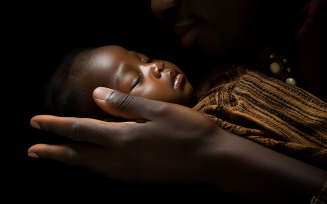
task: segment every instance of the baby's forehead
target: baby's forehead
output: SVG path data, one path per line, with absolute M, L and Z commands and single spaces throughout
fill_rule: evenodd
M 109 60 L 114 60 L 118 58 L 120 58 L 126 55 L 128 52 L 129 51 L 124 48 L 119 46 L 112 45 L 108 46 L 105 46 L 93 49 L 89 54 L 90 61 L 101 61 L 105 62 Z
M 118 53 L 116 54 L 120 53 L 124 53 L 128 52 L 128 50 L 120 46 L 116 45 L 109 45 L 105 46 L 99 47 L 93 50 L 98 53 L 109 53 L 107 54 L 111 53 L 113 54 Z
M 130 52 L 125 49 L 121 47 L 117 46 L 102 46 L 104 47 L 99 47 L 91 50 L 87 53 L 83 60 L 77 60 L 79 64 L 78 67 L 81 68 L 83 74 L 79 77 L 84 80 L 96 82 L 103 82 L 109 80 L 109 81 L 116 76 L 121 66 L 126 63 L 126 55 Z
M 87 62 L 86 62 L 88 66 L 98 66 L 102 67 L 103 66 L 107 66 L 111 64 L 112 62 L 116 61 L 119 55 L 118 51 L 119 52 L 121 52 L 121 51 L 114 49 L 109 48 L 111 47 L 100 47 L 102 48 L 97 48 L 88 53 Z

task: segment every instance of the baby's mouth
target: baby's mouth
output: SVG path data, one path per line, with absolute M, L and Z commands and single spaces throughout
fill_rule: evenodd
M 180 87 L 184 84 L 185 80 L 185 78 L 184 74 L 180 73 L 173 69 L 169 69 L 165 71 L 170 73 L 169 74 L 169 75 L 171 82 L 173 88 L 176 89 Z

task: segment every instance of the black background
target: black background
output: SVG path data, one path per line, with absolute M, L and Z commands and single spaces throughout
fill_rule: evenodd
M 186 202 L 197 201 L 202 203 L 224 201 L 232 201 L 237 198 L 218 193 L 214 188 L 202 185 L 158 185 L 134 184 L 107 178 L 91 173 L 81 168 L 70 166 L 54 161 L 28 158 L 27 149 L 35 143 L 50 143 L 64 141 L 59 137 L 32 128 L 29 124 L 30 118 L 38 114 L 47 114 L 42 106 L 43 92 L 43 86 L 50 76 L 65 52 L 77 47 L 96 46 L 114 44 L 145 53 L 153 57 L 171 60 L 182 66 L 187 67 L 188 58 L 192 57 L 188 50 L 182 48 L 170 29 L 166 25 L 154 18 L 151 12 L 149 0 L 131 0 L 129 1 L 106 1 L 102 2 L 86 1 L 85 3 L 68 1 L 64 3 L 56 1 L 46 1 L 35 3 L 24 1 L 2 5 L 2 62 L 1 72 L 2 94 L 2 146 L 2 186 L 4 190 L 1 194 L 12 202 L 17 201 L 47 203 L 51 201 L 69 201 L 80 202 L 87 201 L 112 203 L 131 202 L 156 203 L 162 201 L 168 202 L 181 201 Z M 186 72 L 191 72 L 194 70 L 189 68 Z

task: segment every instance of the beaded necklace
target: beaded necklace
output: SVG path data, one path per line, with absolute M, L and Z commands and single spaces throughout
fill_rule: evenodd
M 288 84 L 296 86 L 297 82 L 293 76 L 292 77 L 292 72 L 291 67 L 289 64 L 288 59 L 283 56 L 282 53 L 271 47 L 268 47 L 263 50 L 256 56 L 259 66 L 261 66 L 263 70 L 266 74 L 271 75 L 276 78 L 287 83 Z

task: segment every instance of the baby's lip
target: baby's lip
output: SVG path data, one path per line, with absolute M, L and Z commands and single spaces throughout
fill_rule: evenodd
M 172 87 L 173 85 L 174 87 L 174 83 L 176 78 L 176 76 L 180 73 L 173 69 L 168 69 L 163 72 L 168 72 L 169 74 L 170 79 Z

